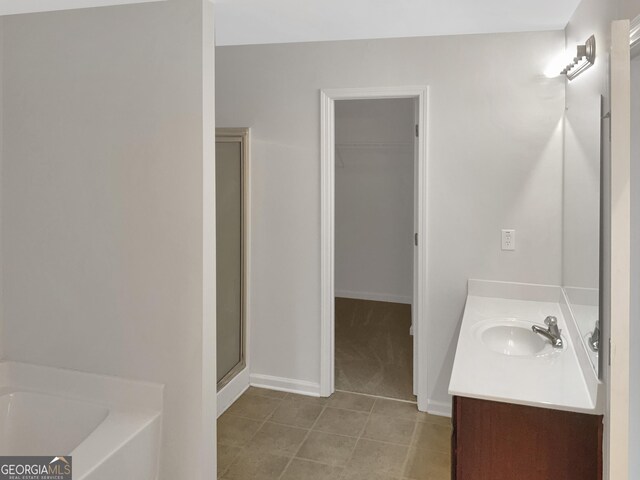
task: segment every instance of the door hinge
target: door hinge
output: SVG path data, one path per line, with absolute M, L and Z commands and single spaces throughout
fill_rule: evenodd
M 419 126 L 417 123 L 415 126 L 415 136 L 418 137 L 419 137 Z
M 418 246 L 418 233 L 415 233 L 414 236 L 414 242 L 415 246 Z

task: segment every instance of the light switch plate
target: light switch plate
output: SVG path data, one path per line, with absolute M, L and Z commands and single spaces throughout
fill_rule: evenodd
M 502 229 L 502 251 L 515 251 L 515 229 Z

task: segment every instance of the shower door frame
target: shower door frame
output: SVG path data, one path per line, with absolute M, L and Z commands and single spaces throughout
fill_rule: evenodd
M 412 98 L 417 100 L 417 176 L 414 196 L 416 245 L 414 256 L 414 277 L 412 311 L 412 322 L 414 337 L 414 388 L 419 410 L 443 414 L 449 414 L 449 407 L 428 401 L 427 354 L 428 341 L 427 302 L 427 268 L 428 242 L 427 219 L 428 121 L 428 105 L 429 87 L 425 85 L 371 88 L 320 89 L 321 179 L 321 201 L 320 310 L 320 376 L 319 395 L 329 397 L 335 390 L 335 220 L 335 101 L 342 100 Z
M 241 143 L 241 178 L 242 184 L 241 207 L 241 273 L 242 277 L 241 288 L 241 318 L 240 322 L 241 326 L 240 360 L 217 384 L 217 392 L 219 393 L 242 372 L 248 367 L 248 337 L 247 333 L 248 325 L 248 284 L 247 280 L 249 271 L 247 241 L 249 233 L 249 186 L 250 128 L 216 128 L 215 135 L 215 142 L 234 143 Z

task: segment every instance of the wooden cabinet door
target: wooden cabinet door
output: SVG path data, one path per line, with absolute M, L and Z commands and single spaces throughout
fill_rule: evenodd
M 601 439 L 602 417 L 596 416 L 458 397 L 455 401 L 454 424 L 454 434 L 452 440 L 453 478 L 460 480 L 601 480 Z

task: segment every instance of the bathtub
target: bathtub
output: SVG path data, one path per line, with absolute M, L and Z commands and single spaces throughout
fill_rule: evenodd
M 158 385 L 72 371 L 12 362 L 0 362 L 0 456 L 71 456 L 73 461 L 73 480 L 156 480 L 158 469 L 162 413 L 162 386 Z

